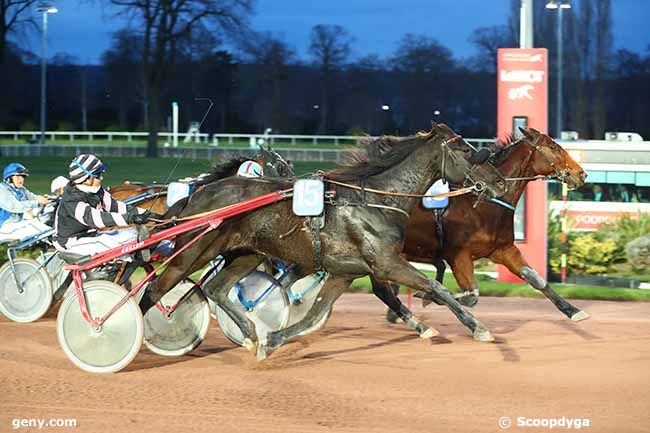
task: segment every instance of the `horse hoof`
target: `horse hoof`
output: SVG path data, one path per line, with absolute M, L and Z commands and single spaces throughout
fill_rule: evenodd
M 439 335 L 439 332 L 436 330 L 432 328 L 429 328 L 418 336 L 423 339 L 429 339 Z
M 577 322 L 588 319 L 591 317 L 589 314 L 581 310 L 571 316 L 571 320 L 575 322 Z
M 471 294 L 467 295 L 468 294 L 459 294 L 453 297 L 462 305 L 468 307 L 473 307 L 477 304 L 479 299 L 477 295 Z
M 266 359 L 270 353 L 267 353 L 267 349 L 266 346 L 262 345 L 260 345 L 257 350 L 256 356 L 258 361 L 262 361 Z
M 249 351 L 252 353 L 256 353 L 257 352 L 257 348 L 256 343 L 255 343 L 251 340 L 249 338 L 245 338 L 242 343 L 243 347 L 244 347 Z
M 398 315 L 396 313 L 389 309 L 387 312 L 386 316 L 386 320 L 390 323 L 394 323 L 392 324 L 398 323 L 398 322 L 400 319 Z
M 481 342 L 492 342 L 495 340 L 494 337 L 488 329 L 483 327 L 484 326 L 480 325 L 474 330 L 473 335 L 474 340 Z

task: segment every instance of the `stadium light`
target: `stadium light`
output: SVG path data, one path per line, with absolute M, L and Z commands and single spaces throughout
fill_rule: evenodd
M 568 1 L 550 0 L 546 5 L 546 9 L 557 9 L 558 13 L 557 40 L 557 63 L 558 71 L 557 76 L 556 119 L 556 137 L 560 137 L 563 127 L 562 109 L 563 97 L 563 58 L 562 54 L 563 44 L 563 10 L 572 8 Z
M 46 118 L 46 71 L 47 63 L 46 56 L 48 15 L 57 13 L 58 9 L 53 5 L 49 3 L 39 3 L 36 10 L 42 14 L 42 42 L 41 65 L 41 93 L 40 116 L 40 144 L 44 144 L 45 140 Z

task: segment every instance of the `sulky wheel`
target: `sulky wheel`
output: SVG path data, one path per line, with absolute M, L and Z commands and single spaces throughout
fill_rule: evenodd
M 169 307 L 177 303 L 183 297 L 182 301 L 168 317 L 156 307 L 150 308 L 144 316 L 145 334 L 144 344 L 151 351 L 162 356 L 181 356 L 196 348 L 204 339 L 208 331 L 210 319 L 210 310 L 206 298 L 198 288 L 191 289 L 195 285 L 190 282 L 181 282 L 162 297 L 162 304 Z
M 128 365 L 136 356 L 142 344 L 144 329 L 142 313 L 136 301 L 131 297 L 105 321 L 97 330 L 84 319 L 81 313 L 78 297 L 76 291 L 64 298 L 57 317 L 57 335 L 64 352 L 75 365 L 83 370 L 94 373 L 110 373 L 119 371 Z M 85 302 L 90 316 L 99 319 L 115 306 L 128 292 L 120 286 L 109 281 L 97 280 L 84 283 Z
M 52 289 L 52 283 L 47 272 L 37 261 L 26 258 L 15 258 L 13 262 L 13 271 L 10 262 L 5 263 L 0 269 L 0 310 L 5 316 L 14 321 L 23 323 L 35 321 L 44 315 L 50 307 L 53 298 Z
M 328 277 L 323 277 L 316 274 L 311 274 L 295 282 L 290 288 L 293 296 L 300 298 L 292 302 L 291 307 L 291 313 L 289 321 L 289 325 L 293 325 L 303 319 L 312 307 Z M 331 314 L 331 308 L 316 324 L 298 335 L 306 335 L 322 328 Z
M 286 294 L 280 287 L 278 283 L 272 276 L 260 271 L 254 271 L 242 279 L 237 285 L 232 288 L 228 294 L 228 298 L 232 306 L 246 315 L 255 325 L 255 329 L 258 339 L 265 339 L 268 333 L 280 330 L 286 326 L 289 318 L 289 302 Z M 237 325 L 221 307 L 217 306 L 215 313 L 221 329 L 232 342 L 239 345 L 243 345 L 244 336 Z M 248 308 L 242 303 L 241 298 L 249 304 Z

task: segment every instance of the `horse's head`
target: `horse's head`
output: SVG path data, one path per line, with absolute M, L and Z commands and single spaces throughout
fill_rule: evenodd
M 490 151 L 484 150 L 478 151 L 446 125 L 433 123 L 432 128 L 433 137 L 440 137 L 440 144 L 443 148 L 442 159 L 442 175 L 449 182 L 453 184 L 461 184 L 465 186 L 475 186 L 477 193 L 491 197 L 500 197 L 507 191 L 507 183 L 498 170 L 487 161 L 490 155 Z
M 267 149 L 262 146 L 259 153 L 254 159 L 263 167 L 264 176 L 273 177 L 290 177 L 294 175 L 293 167 L 278 153 L 270 147 Z
M 587 174 L 577 162 L 557 143 L 550 137 L 532 128 L 519 128 L 524 136 L 522 140 L 531 147 L 531 152 L 530 163 L 536 175 L 544 175 L 562 182 L 566 183 L 570 189 L 575 189 L 581 187 L 585 182 Z

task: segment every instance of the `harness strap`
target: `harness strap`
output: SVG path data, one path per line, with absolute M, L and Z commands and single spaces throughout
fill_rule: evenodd
M 398 212 L 404 214 L 407 218 L 410 216 L 407 212 L 402 209 L 395 207 L 386 205 L 376 204 L 370 204 L 366 203 L 365 206 L 371 207 L 384 209 Z
M 320 236 L 321 227 L 324 222 L 323 216 L 319 216 L 315 217 L 308 217 L 308 226 L 311 233 L 312 239 L 312 243 L 314 254 L 315 270 L 319 271 L 323 270 L 322 263 L 322 242 Z
M 504 201 L 500 200 L 496 198 L 491 198 L 490 201 L 506 208 L 514 212 L 515 211 L 515 207 Z
M 442 252 L 444 244 L 445 237 L 444 236 L 443 219 L 442 217 L 447 208 L 441 209 L 434 209 L 433 212 L 434 218 L 436 221 L 436 234 L 438 242 L 438 246 L 437 250 L 438 256 Z

